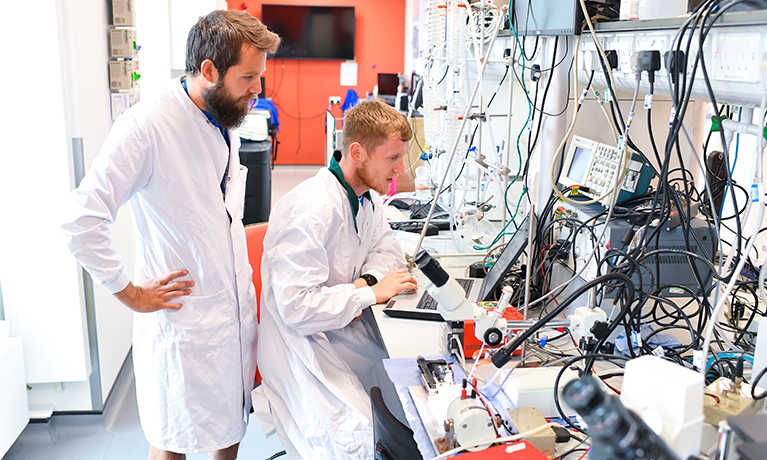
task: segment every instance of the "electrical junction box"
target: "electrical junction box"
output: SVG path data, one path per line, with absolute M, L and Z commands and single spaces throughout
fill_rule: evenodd
M 511 421 L 515 433 L 525 433 L 546 424 L 546 420 L 541 414 L 539 410 L 534 407 L 517 407 L 519 408 L 506 409 L 510 421 Z M 537 449 L 543 452 L 547 452 L 553 455 L 555 449 L 556 439 L 556 434 L 551 427 L 547 427 L 523 438 Z
M 131 58 L 136 57 L 137 53 L 136 36 L 136 27 L 110 27 L 109 34 L 110 58 Z
M 755 414 L 764 407 L 764 400 L 755 400 L 751 398 L 751 385 L 743 383 L 737 384 L 731 380 L 724 377 L 720 377 L 706 388 L 704 403 L 705 422 L 715 425 L 718 425 L 720 421 L 725 420 L 731 416 L 751 415 Z M 758 386 L 754 393 L 758 396 L 767 391 Z
M 138 65 L 136 60 L 122 60 L 118 61 L 110 61 L 109 64 L 110 89 L 115 90 L 124 90 L 136 88 L 138 85 L 139 74 L 138 76 Z
M 537 367 L 535 368 L 516 368 L 511 371 L 511 375 L 508 375 L 509 371 L 503 371 L 500 380 L 503 384 L 502 390 L 514 407 L 536 407 L 544 418 L 561 417 L 556 408 L 553 391 L 556 379 L 562 367 Z M 575 411 L 562 400 L 561 395 L 564 386 L 571 380 L 578 378 L 578 371 L 567 368 L 559 382 L 558 391 L 560 406 L 566 415 L 571 416 L 576 415 Z
M 139 102 L 139 92 L 138 88 L 133 88 L 135 89 L 113 92 L 110 94 L 111 102 L 111 108 L 112 120 L 114 120 L 132 106 Z
M 136 26 L 134 4 L 133 0 L 112 0 L 113 25 L 122 26 Z

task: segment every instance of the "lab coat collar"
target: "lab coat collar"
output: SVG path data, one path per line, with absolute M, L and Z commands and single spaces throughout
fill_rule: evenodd
M 347 182 L 344 177 L 344 175 L 339 164 L 336 159 L 336 155 L 335 152 L 330 161 L 329 170 L 338 180 L 345 189 L 350 203 L 355 231 L 358 232 L 356 217 L 358 213 L 360 205 L 360 197 L 358 197 L 352 188 Z M 368 191 L 362 194 L 362 197 L 368 199 L 373 207 L 373 211 L 375 208 L 370 193 Z

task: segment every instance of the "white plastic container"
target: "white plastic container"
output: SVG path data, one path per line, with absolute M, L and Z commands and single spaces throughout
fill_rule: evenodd
M 620 7 L 620 20 L 635 20 L 639 18 L 638 12 L 639 8 L 639 0 L 621 0 Z
M 419 166 L 416 170 L 416 176 L 414 181 L 415 187 L 415 193 L 416 197 L 421 198 L 430 198 L 430 192 L 428 172 L 427 168 L 423 166 Z
M 638 0 L 638 19 L 643 20 L 666 18 L 681 16 L 687 14 L 688 4 L 688 0 Z

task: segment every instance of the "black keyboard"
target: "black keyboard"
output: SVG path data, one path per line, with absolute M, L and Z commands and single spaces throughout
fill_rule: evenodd
M 424 293 L 416 307 L 416 309 L 432 310 L 436 310 L 438 304 L 436 300 L 427 293 L 429 292 L 424 292 Z M 474 279 L 468 279 L 456 278 L 456 280 L 461 286 L 467 294 L 469 290 Z

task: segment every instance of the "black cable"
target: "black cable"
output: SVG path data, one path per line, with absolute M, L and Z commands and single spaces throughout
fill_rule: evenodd
M 763 389 L 761 394 L 757 396 L 755 393 L 755 389 L 759 383 L 761 379 L 767 372 L 767 367 L 763 368 L 756 377 L 752 379 L 751 384 L 751 395 L 752 399 L 756 401 L 763 399 L 767 396 L 767 392 Z
M 575 363 L 582 360 L 592 360 L 596 359 L 605 360 L 610 360 L 619 359 L 629 361 L 628 357 L 621 355 L 602 354 L 590 353 L 575 357 L 564 364 L 558 374 L 554 382 L 553 393 L 555 405 L 560 416 L 568 425 L 579 432 L 588 436 L 588 433 L 583 430 L 579 427 L 572 423 L 562 408 L 559 398 L 559 385 L 564 372 Z M 586 373 L 590 367 L 587 367 Z
M 498 350 L 492 359 L 493 364 L 498 368 L 502 367 L 510 360 L 512 353 L 534 333 L 546 325 L 546 323 L 557 317 L 574 301 L 593 287 L 612 280 L 619 282 L 625 286 L 625 296 L 626 302 L 630 305 L 634 299 L 634 287 L 631 279 L 620 273 L 609 273 L 596 278 L 586 283 L 577 289 L 565 300 L 550 313 L 524 332 L 516 336 L 512 342 Z

